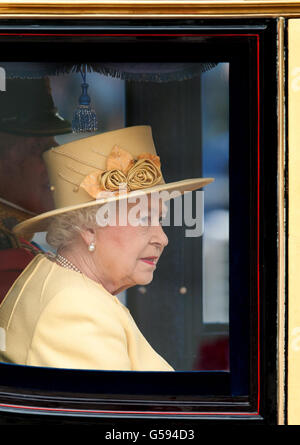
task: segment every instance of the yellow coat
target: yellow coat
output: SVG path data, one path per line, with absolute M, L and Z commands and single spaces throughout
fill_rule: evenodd
M 42 255 L 37 255 L 13 285 L 0 306 L 0 328 L 5 337 L 5 342 L 0 353 L 0 361 L 35 366 L 66 368 L 109 370 L 164 371 L 174 370 L 162 357 L 155 352 L 140 332 L 128 310 L 118 299 L 98 284 L 84 275 L 59 266 Z

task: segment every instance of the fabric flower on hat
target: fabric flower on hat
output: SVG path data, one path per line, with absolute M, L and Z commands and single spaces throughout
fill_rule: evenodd
M 151 159 L 147 159 L 143 158 L 138 160 L 135 164 L 129 171 L 127 177 L 127 183 L 130 190 L 137 190 L 153 186 L 160 182 L 162 175 L 159 167 Z
M 125 184 L 127 183 L 127 179 L 125 174 L 120 170 L 116 169 L 112 170 L 105 171 L 102 175 L 101 173 L 99 181 L 100 183 L 100 188 L 101 190 L 110 191 L 116 191 Z
M 95 171 L 86 176 L 80 185 L 84 189 L 95 199 L 104 197 L 111 193 L 116 194 L 129 192 L 135 190 L 144 189 L 158 184 L 162 178 L 160 160 L 158 156 L 148 153 L 142 153 L 135 160 L 129 152 L 115 145 L 107 159 L 106 170 Z

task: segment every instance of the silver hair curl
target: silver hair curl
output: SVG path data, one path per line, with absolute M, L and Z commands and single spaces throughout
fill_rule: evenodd
M 73 242 L 81 231 L 85 229 L 93 229 L 97 227 L 96 216 L 97 210 L 100 208 L 97 206 L 88 207 L 63 213 L 54 217 L 49 226 L 46 238 L 47 242 L 53 247 L 58 250 L 67 246 Z

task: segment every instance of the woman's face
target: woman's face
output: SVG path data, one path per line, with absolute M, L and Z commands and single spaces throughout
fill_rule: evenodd
M 112 293 L 116 294 L 127 288 L 138 284 L 145 285 L 151 282 L 153 278 L 153 274 L 160 256 L 164 248 L 168 243 L 168 239 L 161 226 L 161 219 L 166 210 L 166 206 L 163 204 L 155 207 L 148 205 L 146 210 L 142 209 L 136 213 L 133 219 L 128 217 L 130 214 L 130 205 L 128 205 L 128 209 L 126 225 L 120 225 L 117 217 L 117 224 L 97 228 L 95 232 L 95 238 L 96 250 L 90 255 L 93 255 L 93 261 L 99 274 L 100 282 Z

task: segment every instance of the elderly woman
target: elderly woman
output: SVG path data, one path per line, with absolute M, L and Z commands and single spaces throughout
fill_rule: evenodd
M 16 233 L 29 238 L 37 231 L 47 231 L 47 241 L 58 251 L 56 255 L 37 255 L 18 278 L 6 296 L 0 307 L 0 326 L 5 334 L 5 344 L 0 353 L 0 361 L 35 366 L 108 370 L 173 371 L 172 367 L 154 351 L 139 330 L 126 307 L 121 304 L 116 295 L 122 291 L 137 284 L 145 285 L 151 282 L 158 261 L 168 241 L 160 223 L 164 210 L 162 201 L 153 202 L 150 198 L 153 193 L 176 190 L 180 192 L 194 190 L 207 184 L 213 180 L 200 178 L 166 184 L 162 177 L 159 158 L 156 154 L 150 127 L 138 126 L 109 132 L 72 142 L 48 151 L 45 157 L 56 209 L 25 221 L 14 228 Z M 121 206 L 133 196 L 137 199 L 143 196 L 147 198 L 137 212 L 134 225 L 129 215 L 134 206 L 130 202 L 126 208 L 126 223 L 122 222 Z M 114 203 L 116 211 L 114 223 L 102 224 L 99 211 L 106 209 L 108 214 Z

